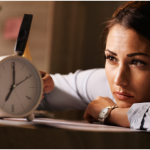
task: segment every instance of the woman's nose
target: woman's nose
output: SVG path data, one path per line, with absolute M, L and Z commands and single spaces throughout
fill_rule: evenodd
M 127 69 L 125 67 L 121 66 L 117 68 L 114 80 L 115 84 L 119 86 L 127 86 L 129 82 L 128 78 L 129 76 L 128 72 L 129 73 L 129 71 L 127 71 Z

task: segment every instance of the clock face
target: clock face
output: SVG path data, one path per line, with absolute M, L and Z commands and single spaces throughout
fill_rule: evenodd
M 25 114 L 27 114 L 37 106 L 41 98 L 42 94 L 42 83 L 41 78 L 39 73 L 28 60 L 19 56 L 12 56 L 10 57 L 5 59 L 0 62 L 0 108 L 5 112 L 12 115 L 17 116 L 21 116 Z
M 101 118 L 105 118 L 104 117 L 108 112 L 108 108 L 103 108 L 101 112 L 99 113 L 99 117 Z

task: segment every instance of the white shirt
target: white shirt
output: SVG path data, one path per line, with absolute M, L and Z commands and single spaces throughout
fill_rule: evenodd
M 114 101 L 115 103 L 115 100 L 110 90 L 110 89 L 105 72 L 105 69 L 89 69 L 91 70 L 81 71 L 83 70 L 78 70 L 74 73 L 70 73 L 67 75 L 56 74 L 50 76 L 54 79 L 55 86 L 52 92 L 45 94 L 44 95 L 44 99 L 41 103 L 37 109 L 40 110 L 58 111 L 62 110 L 71 109 L 86 109 L 87 105 L 98 96 L 108 97 Z M 134 129 L 145 129 L 150 130 L 150 113 L 149 111 L 150 103 L 137 103 L 132 105 L 127 114 L 130 123 L 130 127 Z

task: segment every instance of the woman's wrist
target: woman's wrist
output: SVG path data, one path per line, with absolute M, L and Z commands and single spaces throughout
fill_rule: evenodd
M 108 118 L 106 118 L 106 124 L 112 124 L 121 126 L 126 127 L 130 127 L 130 124 L 128 118 L 127 113 L 129 109 L 130 108 L 116 108 L 112 110 Z

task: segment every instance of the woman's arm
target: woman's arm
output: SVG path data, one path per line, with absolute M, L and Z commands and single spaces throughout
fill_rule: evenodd
M 88 70 L 84 70 L 86 71 L 78 70 L 74 73 L 70 73 L 67 75 L 55 74 L 50 76 L 53 78 L 55 85 L 54 89 L 51 92 L 44 94 L 44 98 L 38 108 L 38 110 L 40 110 L 59 111 L 69 109 L 86 109 L 87 105 L 94 99 L 99 95 L 104 96 L 110 97 L 111 99 L 113 98 L 110 90 L 105 72 L 105 69 L 92 69 Z
M 44 87 L 43 92 L 46 93 L 44 98 L 41 103 L 38 109 L 47 110 L 58 110 L 71 109 L 69 108 L 76 109 L 86 109 L 89 103 L 99 95 L 109 97 L 110 102 L 113 102 L 113 105 L 115 105 L 115 102 L 110 90 L 104 69 L 93 69 L 84 71 L 79 70 L 77 71 L 73 74 L 71 73 L 67 75 L 59 75 L 61 74 L 52 75 L 52 77 L 46 73 L 41 71 L 43 82 Z M 134 129 L 145 129 L 150 130 L 150 113 L 149 106 L 150 108 L 150 103 L 136 103 L 138 104 L 133 104 L 130 109 L 128 108 L 117 108 L 113 110 L 112 111 L 110 115 L 106 120 L 106 123 L 111 124 L 116 124 L 120 126 L 129 127 L 133 128 Z M 102 108 L 98 105 L 98 114 Z M 108 106 L 107 102 L 103 107 Z M 53 90 L 54 84 L 55 82 L 55 87 Z M 95 120 L 99 117 L 97 116 Z
M 130 124 L 130 127 L 134 129 L 142 129 L 149 130 L 150 128 L 150 103 L 146 103 L 148 102 L 144 103 L 134 103 L 131 107 L 127 113 Z
M 128 127 L 129 128 L 130 127 L 130 123 L 128 119 L 127 113 L 129 109 L 130 108 L 116 108 L 112 110 L 108 118 L 106 118 L 106 123 L 109 124 L 113 124 L 118 125 L 124 127 Z
M 113 110 L 112 111 L 110 115 L 106 121 L 116 124 L 120 126 L 127 127 L 129 127 L 133 129 L 143 129 L 149 131 L 150 131 L 150 103 L 135 103 L 129 108 L 117 108 Z
M 114 106 L 116 105 L 110 98 L 106 97 L 101 97 L 99 96 L 89 104 L 84 114 L 84 118 L 88 121 L 91 122 L 98 121 L 98 117 L 100 112 L 103 108 L 105 108 L 109 106 Z M 106 117 L 105 124 L 113 124 L 125 127 L 130 127 L 130 124 L 128 118 L 127 113 L 129 109 L 130 108 L 116 108 L 111 111 L 109 116 L 108 117 L 107 119 Z
M 129 108 L 116 108 L 112 110 L 108 118 L 106 118 L 105 123 L 107 124 L 111 124 L 118 125 L 124 127 L 130 127 L 130 128 L 139 130 L 140 129 L 150 131 L 150 103 L 135 103 Z M 109 106 L 115 106 L 116 104 L 112 102 L 112 100 L 107 97 L 98 97 L 97 99 L 92 101 L 88 106 L 85 112 L 84 117 L 87 121 L 91 122 L 98 121 L 98 117 L 101 110 L 106 107 Z

